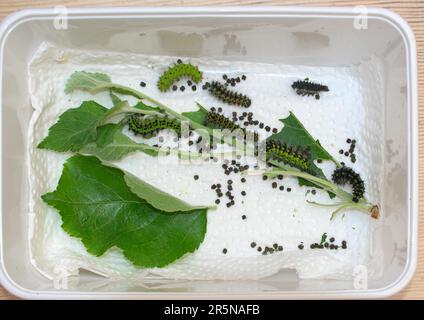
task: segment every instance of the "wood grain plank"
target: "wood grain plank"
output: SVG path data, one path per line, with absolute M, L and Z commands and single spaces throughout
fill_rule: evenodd
M 380 7 L 392 10 L 401 15 L 411 26 L 415 34 L 417 42 L 418 64 L 419 96 L 419 136 L 420 140 L 419 144 L 420 158 L 419 168 L 420 192 L 420 199 L 419 204 L 421 217 L 423 216 L 424 200 L 424 189 L 422 188 L 424 176 L 424 158 L 423 154 L 424 148 L 424 40 L 424 1 L 420 0 L 412 1 L 391 1 L 381 0 L 365 1 L 361 0 L 357 1 L 348 0 L 326 1 L 313 0 L 305 1 L 291 0 L 287 1 L 277 0 L 260 1 L 254 0 L 235 1 L 231 0 L 139 0 L 122 0 L 118 2 L 114 0 L 2 0 L 0 3 L 0 20 L 14 11 L 27 8 L 34 8 L 53 7 L 57 5 L 63 5 L 69 7 L 109 7 L 118 5 L 121 6 L 198 6 L 221 5 L 298 5 L 321 6 L 355 6 L 359 5 Z M 424 220 L 420 218 L 419 235 L 419 258 L 416 272 L 412 281 L 402 292 L 391 298 L 394 299 L 424 299 Z M 0 299 L 14 299 L 13 295 L 7 293 L 5 289 L 0 287 Z

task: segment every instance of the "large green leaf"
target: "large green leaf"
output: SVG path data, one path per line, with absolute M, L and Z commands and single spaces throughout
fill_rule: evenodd
M 80 149 L 80 153 L 94 155 L 102 159 L 102 160 L 111 161 L 118 160 L 131 153 L 137 151 L 141 151 L 151 156 L 158 156 L 158 148 L 142 143 L 138 143 L 133 140 L 120 131 L 120 124 L 107 124 L 97 128 L 97 141 L 87 144 Z
M 156 208 L 166 212 L 184 211 L 186 212 L 197 209 L 204 209 L 206 206 L 194 206 L 187 203 L 177 198 L 173 197 L 166 193 L 147 183 L 128 173 L 125 173 L 125 180 L 132 192 L 147 200 L 146 201 L 150 204 Z M 215 208 L 215 206 L 211 206 L 213 207 L 208 208 Z
M 163 267 L 188 253 L 195 251 L 203 241 L 206 232 L 207 216 L 207 208 L 197 209 L 187 212 L 176 211 L 172 213 L 160 210 L 151 205 L 145 198 L 156 196 L 154 192 L 134 194 L 126 183 L 125 174 L 122 170 L 104 165 L 96 157 L 76 155 L 66 161 L 57 189 L 53 192 L 43 195 L 42 199 L 48 204 L 58 210 L 63 222 L 62 227 L 70 235 L 81 239 L 88 252 L 97 256 L 101 256 L 109 249 L 115 246 L 121 248 L 125 256 L 135 265 L 145 267 Z M 162 192 L 160 196 L 166 202 L 165 196 Z M 168 200 L 174 201 L 170 195 Z
M 59 118 L 59 119 L 49 130 L 48 136 L 38 145 L 38 148 L 44 149 L 48 149 L 61 152 L 70 151 L 77 152 L 86 144 L 96 140 L 97 134 L 96 127 L 103 122 L 106 113 L 108 109 L 93 101 L 85 101 L 77 108 L 70 109 L 64 112 Z

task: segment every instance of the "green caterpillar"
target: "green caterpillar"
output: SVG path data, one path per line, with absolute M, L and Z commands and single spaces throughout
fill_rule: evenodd
M 218 99 L 222 101 L 231 105 L 235 105 L 240 106 L 246 108 L 250 107 L 251 103 L 251 99 L 249 98 L 245 95 L 230 90 L 224 85 L 216 81 L 212 81 L 208 87 L 210 93 Z
M 197 84 L 197 83 L 201 82 L 203 76 L 202 72 L 197 68 L 199 67 L 193 65 L 189 63 L 184 63 L 180 60 L 178 60 L 178 63 L 173 65 L 166 70 L 159 79 L 157 83 L 158 88 L 161 92 L 165 92 L 169 90 L 173 83 L 184 77 L 188 77 Z
M 150 138 L 155 136 L 160 130 L 167 129 L 171 129 L 175 131 L 180 137 L 181 133 L 181 124 L 179 120 L 173 118 L 157 116 L 149 117 L 146 118 L 139 114 L 133 114 L 128 120 L 129 130 L 133 131 L 137 135 L 141 135 L 145 138 Z
M 309 172 L 310 170 L 310 160 L 311 156 L 309 148 L 305 149 L 298 147 L 291 146 L 280 142 L 276 140 L 268 140 L 265 145 L 266 159 L 267 161 L 271 160 L 275 160 L 299 169 L 302 171 Z
M 240 130 L 243 134 L 243 139 L 244 137 L 245 139 L 248 134 L 253 134 L 254 140 L 254 141 L 258 141 L 258 134 L 255 132 L 252 133 L 244 128 L 242 128 L 237 124 L 226 117 L 225 116 L 213 111 L 209 111 L 205 119 L 205 120 L 204 124 L 209 127 L 211 128 L 218 129 L 227 129 L 231 132 L 235 131 L 236 130 Z

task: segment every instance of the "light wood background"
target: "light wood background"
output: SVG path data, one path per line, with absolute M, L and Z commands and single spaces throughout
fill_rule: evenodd
M 424 146 L 424 43 L 424 0 L 408 1 L 380 0 L 370 1 L 339 0 L 337 1 L 321 1 L 317 0 L 303 1 L 291 1 L 275 0 L 263 1 L 247 0 L 243 1 L 221 0 L 138 0 L 68 0 L 64 1 L 54 0 L 0 0 L 0 21 L 9 14 L 14 11 L 26 8 L 47 7 L 53 7 L 57 5 L 62 5 L 70 7 L 90 7 L 113 6 L 185 6 L 228 5 L 298 5 L 321 6 L 352 6 L 361 5 L 386 8 L 394 11 L 401 15 L 411 26 L 415 34 L 417 43 L 418 65 L 419 89 L 419 111 L 420 140 L 419 144 L 420 150 L 420 199 L 419 204 L 421 217 L 423 213 L 424 190 L 422 185 L 424 176 L 424 158 L 422 154 Z M 424 220 L 420 219 L 419 236 L 419 256 L 417 269 L 414 277 L 410 284 L 400 293 L 392 297 L 392 299 L 424 299 Z M 0 286 L 0 299 L 13 299 L 16 298 Z

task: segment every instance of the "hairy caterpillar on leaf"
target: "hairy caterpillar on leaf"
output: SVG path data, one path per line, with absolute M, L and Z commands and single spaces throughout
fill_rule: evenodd
M 353 195 L 352 202 L 358 202 L 364 195 L 365 191 L 365 187 L 364 182 L 358 173 L 357 173 L 350 167 L 343 166 L 338 168 L 333 172 L 332 177 L 333 182 L 339 185 L 344 185 L 347 183 L 352 186 Z
M 133 131 L 137 135 L 141 135 L 145 138 L 150 138 L 155 136 L 160 130 L 167 129 L 173 129 L 180 137 L 181 131 L 181 125 L 180 121 L 176 119 L 164 116 L 142 117 L 144 116 L 139 114 L 135 114 L 130 116 L 128 120 L 129 130 Z
M 267 140 L 265 146 L 265 153 L 267 161 L 271 160 L 275 160 L 291 166 L 297 168 L 302 171 L 308 172 L 310 168 L 310 158 L 311 160 L 310 148 L 304 148 L 297 146 L 291 146 L 276 140 Z
M 231 105 L 234 105 L 241 106 L 246 108 L 250 107 L 251 103 L 251 99 L 244 95 L 230 90 L 226 88 L 226 86 L 216 81 L 214 81 L 210 83 L 209 88 L 209 92 L 218 99 L 222 101 Z
M 166 70 L 159 79 L 157 83 L 158 88 L 161 92 L 165 92 L 169 90 L 173 83 L 174 83 L 182 78 L 187 77 L 191 78 L 191 80 L 197 84 L 197 83 L 201 82 L 203 76 L 202 72 L 198 68 L 198 67 L 193 65 L 189 63 L 183 63 L 179 59 L 178 63 L 173 65 Z
M 307 95 L 311 95 L 315 96 L 316 100 L 320 98 L 319 92 L 322 91 L 328 92 L 329 90 L 328 86 L 312 82 L 309 81 L 309 78 L 305 78 L 304 80 L 299 80 L 294 82 L 291 86 L 294 90 L 295 89 L 297 94 L 303 96 Z
M 258 141 L 258 134 L 255 132 L 251 132 L 241 127 L 237 124 L 225 116 L 213 111 L 209 111 L 205 119 L 205 125 L 211 128 L 220 129 L 227 129 L 231 132 L 234 132 L 236 130 L 240 130 L 241 133 L 242 131 L 243 137 L 241 138 L 246 138 L 248 134 L 252 135 L 253 134 L 254 141 Z

